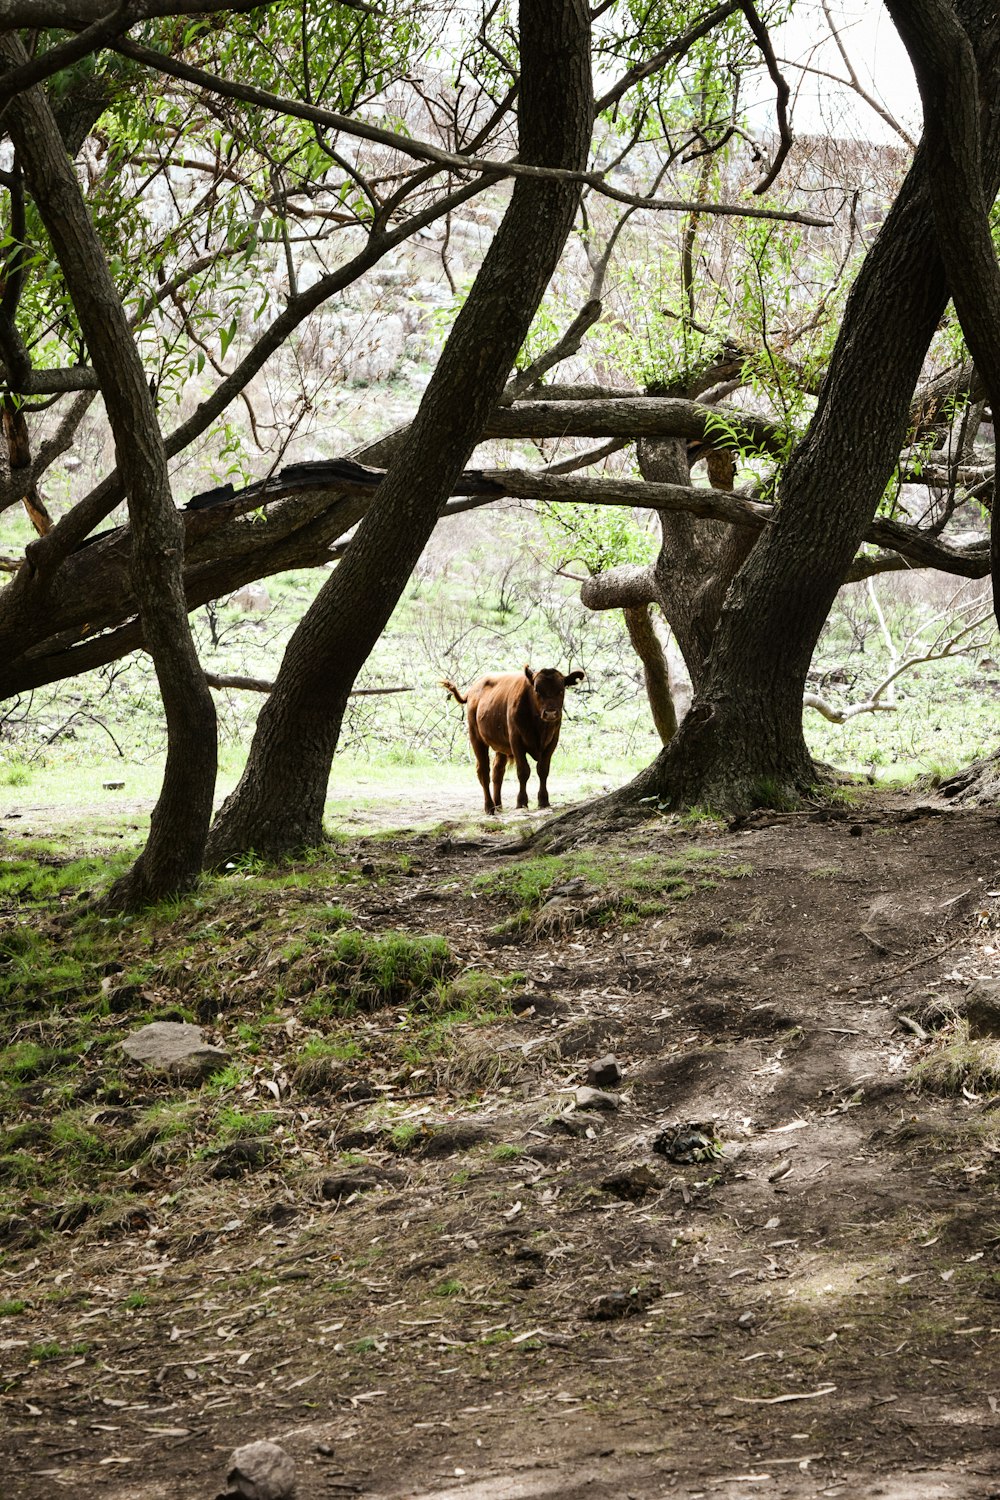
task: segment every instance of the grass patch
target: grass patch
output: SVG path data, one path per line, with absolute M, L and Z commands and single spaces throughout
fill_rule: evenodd
M 510 1143 L 500 1143 L 491 1148 L 488 1154 L 492 1160 L 498 1163 L 507 1163 L 520 1160 L 524 1154 L 523 1148 Z
M 917 1087 L 943 1094 L 959 1094 L 964 1088 L 975 1094 L 1000 1094 L 1000 1040 L 970 1038 L 968 1021 L 959 1018 L 947 1031 L 941 1033 L 930 1053 L 915 1064 L 910 1071 L 910 1079 Z
M 357 1010 L 370 1011 L 393 1005 L 412 1005 L 438 995 L 441 983 L 456 966 L 449 944 L 439 935 L 416 936 L 395 932 L 374 936 L 355 931 L 344 931 L 331 940 L 327 952 L 327 978 L 330 988 L 326 993 L 316 995 L 301 1011 L 306 1020 L 321 1020 L 328 1016 L 349 1015 Z
M 271 1133 L 277 1124 L 277 1116 L 271 1111 L 261 1111 L 251 1115 L 233 1106 L 224 1106 L 217 1112 L 216 1123 L 218 1136 L 225 1141 L 249 1139 L 265 1136 Z
M 501 902 L 514 910 L 499 930 L 513 931 L 530 925 L 550 902 L 552 921 L 559 926 L 597 925 L 617 914 L 624 917 L 659 915 L 672 903 L 689 898 L 696 889 L 713 889 L 717 880 L 748 872 L 746 866 L 730 871 L 715 851 L 694 846 L 672 855 L 580 852 L 529 858 L 477 878 L 473 883 L 475 894 Z M 714 879 L 699 875 L 708 866 Z

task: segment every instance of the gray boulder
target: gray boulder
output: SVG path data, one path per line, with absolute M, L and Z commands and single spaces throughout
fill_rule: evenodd
M 122 1044 L 123 1052 L 152 1072 L 163 1073 L 182 1081 L 198 1081 L 223 1068 L 229 1061 L 229 1055 L 224 1049 L 205 1043 L 202 1028 L 191 1024 L 174 1022 L 153 1022 L 132 1033 Z

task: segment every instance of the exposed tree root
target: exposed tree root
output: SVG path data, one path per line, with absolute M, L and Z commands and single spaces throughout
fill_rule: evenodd
M 938 788 L 941 795 L 955 803 L 969 806 L 1000 805 L 1000 751 L 981 759 L 956 774 L 940 782 Z

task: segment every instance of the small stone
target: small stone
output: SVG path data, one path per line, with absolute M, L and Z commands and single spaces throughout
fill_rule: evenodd
M 618 1096 L 602 1090 L 587 1086 L 579 1086 L 575 1092 L 575 1105 L 578 1110 L 595 1110 L 610 1111 L 619 1109 L 621 1102 Z
M 102 783 L 102 789 L 110 791 L 122 790 L 125 785 L 124 780 L 107 780 Z
M 622 1069 L 615 1056 L 608 1054 L 590 1063 L 587 1070 L 586 1081 L 588 1085 L 598 1089 L 616 1088 L 622 1081 Z
M 237 1448 L 230 1457 L 227 1478 L 230 1494 L 243 1497 L 247 1500 L 291 1500 L 295 1492 L 295 1468 L 293 1460 L 279 1445 L 268 1441 L 258 1441 Z
M 205 1043 L 202 1028 L 187 1023 L 171 1022 L 153 1022 L 131 1034 L 121 1045 L 126 1055 L 153 1072 L 164 1073 L 186 1081 L 197 1081 L 217 1072 L 229 1062 L 229 1055 L 225 1050 Z

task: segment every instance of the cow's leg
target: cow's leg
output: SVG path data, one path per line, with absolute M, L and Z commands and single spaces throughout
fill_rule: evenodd
M 528 805 L 527 784 L 530 774 L 530 768 L 528 760 L 523 748 L 519 744 L 515 744 L 513 748 L 519 788 L 516 804 L 517 809 L 526 809 Z
M 496 810 L 500 810 L 502 806 L 501 793 L 507 762 L 507 756 L 497 751 L 494 758 L 492 780 L 493 801 Z
M 471 739 L 472 747 L 476 758 L 478 778 L 484 794 L 484 805 L 486 814 L 492 815 L 495 811 L 494 803 L 490 794 L 490 778 L 489 749 L 485 742 L 477 737 Z
M 539 782 L 537 804 L 539 808 L 548 809 L 550 805 L 547 787 L 547 780 L 549 768 L 551 761 L 551 750 L 541 754 L 537 761 L 537 770 Z

